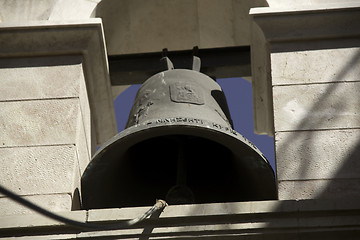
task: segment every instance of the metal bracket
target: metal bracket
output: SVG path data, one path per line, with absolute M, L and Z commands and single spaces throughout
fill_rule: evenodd
M 165 47 L 162 51 L 162 58 L 160 60 L 161 68 L 164 70 L 170 70 L 174 69 L 174 66 L 170 59 L 167 57 L 168 51 L 167 47 L 166 49 Z

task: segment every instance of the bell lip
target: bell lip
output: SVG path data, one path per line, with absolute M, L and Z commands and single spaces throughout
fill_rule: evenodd
M 256 197 L 249 199 L 254 201 L 263 200 L 273 200 L 277 199 L 277 189 L 275 181 L 275 173 L 266 158 L 257 147 L 242 135 L 231 128 L 207 120 L 183 117 L 170 117 L 172 118 L 155 119 L 127 128 L 110 139 L 98 150 L 85 170 L 81 178 L 82 203 L 84 209 L 88 209 L 105 208 L 98 204 L 98 197 L 92 198 L 93 192 L 101 192 L 103 187 L 107 180 L 101 179 L 108 166 L 119 160 L 106 157 L 106 153 L 120 156 L 126 152 L 131 146 L 151 138 L 170 135 L 189 135 L 209 139 L 223 145 L 233 152 L 234 155 L 242 157 L 244 152 L 249 154 L 249 159 L 240 158 L 244 167 L 250 171 L 248 172 L 251 176 L 249 180 L 256 186 Z M 265 191 L 258 195 L 263 190 Z
M 226 145 L 220 140 L 229 139 L 235 144 L 240 144 L 235 141 L 239 141 L 246 145 L 248 148 L 257 153 L 266 164 L 267 164 L 273 175 L 275 177 L 274 171 L 266 157 L 252 142 L 233 129 L 214 122 L 202 119 L 186 117 L 171 117 L 169 118 L 164 118 L 151 120 L 138 124 L 132 126 L 125 129 L 107 141 L 99 148 L 86 168 L 82 176 L 82 179 L 87 177 L 87 170 L 93 166 L 91 165 L 96 165 L 99 160 L 99 156 L 109 149 L 116 145 L 120 144 L 125 146 L 124 150 L 135 144 L 150 138 L 168 135 L 188 135 L 187 132 L 191 133 L 191 135 L 199 137 L 206 138 L 223 145 L 228 148 L 233 152 L 236 153 L 236 149 Z M 153 134 L 145 137 L 144 132 L 147 131 L 152 131 Z M 206 135 L 202 135 L 201 133 L 206 133 Z M 214 137 L 220 137 L 218 138 L 212 138 Z

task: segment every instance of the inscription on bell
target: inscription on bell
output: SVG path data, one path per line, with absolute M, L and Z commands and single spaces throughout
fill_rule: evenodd
M 186 82 L 176 82 L 170 85 L 170 97 L 172 101 L 180 103 L 189 103 L 194 104 L 201 105 L 205 104 L 202 91 L 200 87 L 192 83 Z

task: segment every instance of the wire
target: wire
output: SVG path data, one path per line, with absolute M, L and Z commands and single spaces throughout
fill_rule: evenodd
M 28 208 L 33 210 L 45 216 L 55 220 L 66 224 L 72 226 L 85 229 L 104 230 L 117 229 L 126 228 L 140 222 L 154 213 L 165 208 L 168 204 L 163 200 L 157 200 L 155 204 L 147 211 L 141 216 L 124 222 L 112 224 L 99 224 L 86 222 L 82 222 L 70 219 L 51 212 L 23 198 L 9 190 L 0 185 L 0 192 L 18 203 L 23 205 Z

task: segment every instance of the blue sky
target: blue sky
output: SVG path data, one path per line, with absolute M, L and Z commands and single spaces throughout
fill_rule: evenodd
M 254 134 L 252 100 L 252 94 L 251 83 L 242 78 L 229 78 L 225 79 L 217 79 L 217 81 L 225 93 L 234 125 L 235 130 L 243 135 L 256 145 L 267 158 L 275 171 L 274 138 L 263 135 L 258 135 Z M 124 129 L 125 125 L 137 91 L 141 85 L 133 85 L 127 89 L 115 99 L 114 103 L 116 111 L 115 111 L 119 133 Z

